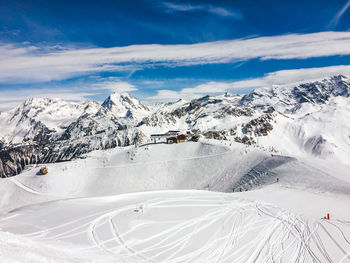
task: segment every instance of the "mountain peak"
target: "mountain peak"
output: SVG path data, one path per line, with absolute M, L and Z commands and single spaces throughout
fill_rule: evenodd
M 126 92 L 120 92 L 122 93 L 116 92 L 112 92 L 114 93 L 110 94 L 110 97 L 116 98 L 123 97 L 130 97 L 134 98 L 135 97 L 130 94 Z
M 116 116 L 120 118 L 129 118 L 138 120 L 143 118 L 145 114 L 149 113 L 150 110 L 137 99 L 133 96 L 127 93 L 119 93 L 115 92 L 106 98 L 106 100 L 102 103 L 102 107 L 103 107 L 109 110 Z
M 25 101 L 21 104 L 25 106 L 28 105 L 34 106 L 37 105 L 45 105 L 62 101 L 64 100 L 57 98 L 37 98 L 33 97 L 25 100 Z

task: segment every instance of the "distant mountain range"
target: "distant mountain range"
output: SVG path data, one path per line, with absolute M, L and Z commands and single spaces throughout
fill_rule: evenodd
M 334 158 L 342 162 L 350 161 L 350 80 L 347 76 L 338 75 L 319 81 L 296 85 L 278 86 L 259 88 L 244 96 L 227 94 L 218 96 L 207 96 L 190 101 L 180 100 L 174 103 L 166 103 L 155 106 L 146 106 L 130 94 L 111 94 L 102 104 L 88 100 L 81 103 L 68 102 L 58 99 L 45 99 L 31 98 L 10 111 L 0 113 L 0 177 L 12 176 L 20 173 L 27 164 L 70 160 L 90 151 L 95 150 L 148 142 L 152 133 L 160 133 L 175 129 L 185 132 L 196 131 L 208 138 L 223 140 L 230 140 L 265 148 L 274 151 L 284 153 L 296 151 L 321 158 Z

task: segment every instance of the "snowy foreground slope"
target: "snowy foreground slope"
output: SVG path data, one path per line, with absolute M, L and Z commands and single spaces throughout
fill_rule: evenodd
M 197 143 L 191 142 L 176 145 L 152 144 L 137 148 L 130 147 L 91 152 L 83 159 L 47 165 L 50 173 L 44 176 L 35 175 L 40 167 L 30 166 L 20 175 L 3 180 L 0 191 L 2 195 L 2 214 L 0 218 L 0 256 L 1 262 L 21 262 L 25 259 L 34 262 L 274 262 L 350 262 L 350 257 L 346 255 L 350 250 L 350 179 L 347 173 L 349 166 L 332 167 L 326 160 L 324 166 L 319 168 L 317 159 L 294 156 L 271 155 L 265 149 L 233 142 L 221 142 L 214 140 L 203 140 Z M 330 220 L 321 219 L 328 213 L 332 216 Z M 206 191 L 210 189 L 227 193 Z M 14 254 L 9 251 L 21 251 Z
M 227 194 L 204 191 L 161 191 L 100 198 L 72 199 L 27 207 L 14 211 L 1 221 L 2 228 L 23 236 L 27 239 L 36 240 L 33 246 L 37 253 L 26 259 L 44 262 L 49 259 L 62 263 L 65 256 L 68 262 L 73 259 L 85 262 L 93 262 L 83 257 L 91 254 L 101 262 L 277 262 L 349 262 L 345 254 L 349 250 L 350 246 L 346 239 L 350 229 L 348 222 L 339 220 L 327 221 L 323 220 L 311 221 L 280 208 L 260 202 L 251 202 L 240 199 L 239 194 Z M 23 249 L 24 245 L 13 237 L 9 240 Z M 26 248 L 19 253 L 23 255 L 33 248 Z M 63 251 L 74 251 L 74 257 L 70 254 L 65 255 Z M 41 249 L 37 249 L 38 244 L 44 244 Z M 3 246 L 0 251 L 6 252 Z M 54 251 L 52 247 L 60 248 Z M 54 255 L 46 253 L 53 251 Z

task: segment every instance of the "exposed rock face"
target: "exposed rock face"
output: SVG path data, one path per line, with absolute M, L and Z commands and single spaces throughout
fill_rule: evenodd
M 242 130 L 244 134 L 252 135 L 254 133 L 255 136 L 267 136 L 268 132 L 272 130 L 273 128 L 271 122 L 273 119 L 273 115 L 271 114 L 266 114 L 264 115 L 259 117 L 255 119 L 253 119 L 243 126 Z
M 227 140 L 227 131 L 208 131 L 203 134 L 206 137 L 204 138 L 210 139 L 223 140 Z
M 249 136 L 245 135 L 241 138 L 242 137 L 235 137 L 235 141 L 241 143 L 249 145 L 255 144 L 256 143 L 254 139 L 251 137 L 247 137 Z
M 245 124 L 242 125 L 241 132 L 242 136 L 236 136 L 235 139 L 236 142 L 242 143 L 250 145 L 256 143 L 255 138 L 258 137 L 263 136 L 267 136 L 269 132 L 273 130 L 273 125 L 271 124 L 273 121 L 276 114 L 274 114 L 266 113 L 259 117 L 251 120 Z M 235 136 L 237 133 L 237 127 L 236 127 L 230 131 L 231 135 Z
M 47 161 L 47 157 L 50 155 L 48 149 L 44 149 L 35 145 L 29 145 L 27 146 L 21 146 L 15 147 L 8 149 L 2 149 L 0 152 L 0 172 L 1 170 L 0 177 L 7 177 L 15 175 L 20 173 L 24 169 L 25 165 L 43 162 Z

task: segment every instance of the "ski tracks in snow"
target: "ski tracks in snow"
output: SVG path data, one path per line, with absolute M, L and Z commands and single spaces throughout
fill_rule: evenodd
M 63 216 L 54 226 L 43 223 L 39 226 L 44 230 L 29 233 L 26 229 L 26 236 L 44 242 L 75 243 L 77 251 L 102 254 L 108 257 L 110 261 L 127 262 L 165 262 L 170 263 L 193 262 L 336 262 L 349 260 L 348 252 L 350 248 L 349 224 L 345 221 L 320 221 L 310 222 L 279 208 L 265 204 L 244 201 L 228 195 L 203 192 L 179 191 L 178 195 L 174 196 L 174 192 L 169 196 L 166 191 L 158 194 L 138 194 L 138 198 L 122 203 L 109 203 L 100 199 L 94 199 L 94 209 L 88 209 L 89 201 L 76 203 L 76 210 L 83 207 L 84 213 L 77 218 L 67 219 Z M 29 224 L 34 222 L 26 222 L 25 211 L 22 208 L 20 216 L 12 218 L 11 221 L 0 220 L 1 228 L 6 230 L 6 224 Z M 64 204 L 57 213 L 62 214 L 66 213 Z M 75 205 L 74 200 L 67 200 L 70 204 L 70 210 Z M 101 206 L 95 205 L 101 200 Z

